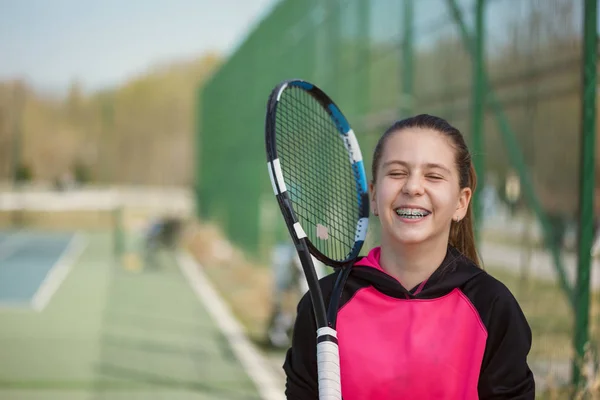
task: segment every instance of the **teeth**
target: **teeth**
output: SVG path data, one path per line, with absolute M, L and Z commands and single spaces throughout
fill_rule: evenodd
M 420 209 L 400 208 L 396 210 L 397 214 L 405 218 L 411 218 L 415 219 L 417 218 L 421 218 L 429 214 L 427 211 Z

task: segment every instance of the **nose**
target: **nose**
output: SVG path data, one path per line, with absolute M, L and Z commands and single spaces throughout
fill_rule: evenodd
M 424 190 L 423 183 L 421 177 L 417 174 L 410 174 L 406 180 L 402 191 L 406 194 L 412 196 L 418 196 L 423 194 Z

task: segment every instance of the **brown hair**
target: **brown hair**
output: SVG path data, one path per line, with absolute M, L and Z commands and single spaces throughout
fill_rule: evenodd
M 450 139 L 455 150 L 455 158 L 459 176 L 460 189 L 469 187 L 474 194 L 477 183 L 475 170 L 471 159 L 471 155 L 460 131 L 442 118 L 426 114 L 416 115 L 396 122 L 386 130 L 379 140 L 374 151 L 372 166 L 372 182 L 376 183 L 378 169 L 385 144 L 390 136 L 399 131 L 409 128 L 422 128 L 435 130 Z M 472 207 L 470 201 L 465 216 L 460 222 L 452 221 L 449 238 L 449 243 L 480 267 L 479 257 L 476 250 L 474 234 Z

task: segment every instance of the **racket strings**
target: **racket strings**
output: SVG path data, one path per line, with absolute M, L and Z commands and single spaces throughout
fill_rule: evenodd
M 340 261 L 345 260 L 354 245 L 356 224 L 360 206 L 357 194 L 355 172 L 351 165 L 349 155 L 338 129 L 329 115 L 320 103 L 304 90 L 297 88 L 289 88 L 284 91 L 279 102 L 276 120 L 276 130 L 278 154 L 292 205 L 299 221 L 311 242 L 318 250 L 331 259 Z
M 315 149 L 304 154 L 305 159 L 310 165 L 315 165 L 323 160 L 323 158 L 331 160 L 333 159 L 333 165 L 344 166 L 344 167 L 348 166 L 348 155 L 344 148 L 341 153 L 339 147 L 337 152 L 331 152 L 331 147 L 326 147 L 319 149 Z M 335 139 L 339 134 L 328 116 L 314 99 L 309 106 L 318 109 L 313 111 L 313 115 L 319 115 L 315 112 L 320 111 L 322 115 L 319 116 L 318 120 L 320 127 L 308 126 L 309 130 L 313 132 L 317 131 L 322 132 L 329 130 L 329 133 L 326 137 L 330 139 Z M 329 189 L 333 189 L 336 195 L 345 195 L 339 190 L 342 186 L 346 190 L 352 187 L 347 185 L 341 186 L 333 185 Z M 311 171 L 304 169 L 299 170 L 305 173 L 301 178 L 301 180 L 306 182 L 307 176 Z M 299 150 L 296 145 L 294 148 L 289 148 L 290 152 Z M 320 149 L 322 154 L 317 155 Z M 315 198 L 309 199 L 314 202 Z M 331 172 L 340 172 L 338 171 L 332 170 Z M 339 146 L 337 142 L 333 144 Z M 351 189 L 350 194 L 354 193 Z M 297 142 L 291 142 L 295 144 Z

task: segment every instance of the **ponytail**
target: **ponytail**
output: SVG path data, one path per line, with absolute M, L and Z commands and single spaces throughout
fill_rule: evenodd
M 450 230 L 449 243 L 481 268 L 480 260 L 476 249 L 474 231 L 474 225 L 472 207 L 472 201 L 470 201 L 467 208 L 467 212 L 464 218 L 458 222 L 452 221 Z M 476 173 L 472 162 L 469 168 L 468 186 L 471 190 L 475 194 L 477 183 Z

